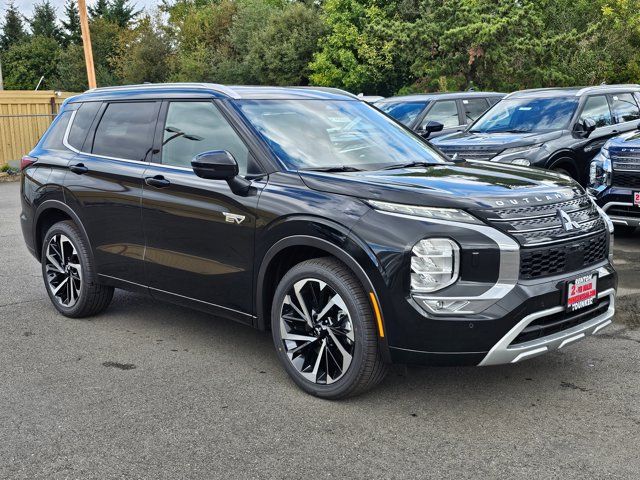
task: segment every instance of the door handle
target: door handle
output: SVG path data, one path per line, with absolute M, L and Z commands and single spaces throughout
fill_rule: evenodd
M 170 186 L 171 182 L 161 175 L 157 175 L 153 177 L 146 177 L 145 179 L 145 183 L 150 186 L 152 186 L 158 188 L 165 188 L 169 186 Z
M 78 164 L 72 165 L 69 167 L 70 171 L 79 175 L 86 174 L 89 170 L 84 164 L 80 163 Z

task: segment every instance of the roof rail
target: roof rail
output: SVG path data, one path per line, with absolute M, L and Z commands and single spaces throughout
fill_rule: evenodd
M 327 92 L 327 93 L 331 93 L 344 95 L 361 100 L 361 98 L 354 94 L 345 90 L 337 88 L 332 87 L 310 86 L 297 86 L 293 88 L 304 89 L 309 89 Z
M 173 88 L 209 89 L 223 94 L 229 97 L 236 99 L 241 98 L 233 89 L 223 85 L 211 83 L 191 83 L 185 82 L 183 83 L 152 83 L 128 85 L 119 86 L 101 87 L 88 90 L 84 93 L 119 91 L 129 90 L 150 89 Z
M 640 84 L 599 84 L 601 85 L 583 87 L 576 93 L 576 97 L 577 96 L 581 95 L 590 91 L 596 91 L 601 89 L 622 88 L 636 88 L 636 89 L 640 88 Z

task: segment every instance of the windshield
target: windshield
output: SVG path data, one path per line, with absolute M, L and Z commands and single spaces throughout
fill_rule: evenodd
M 495 105 L 470 128 L 470 132 L 492 133 L 505 132 L 523 133 L 534 132 L 548 132 L 567 128 L 578 103 L 577 97 L 555 97 L 553 98 L 526 98 L 504 99 Z
M 286 168 L 291 170 L 341 168 L 372 170 L 413 162 L 444 163 L 445 159 L 425 142 L 364 102 L 349 100 L 241 100 L 237 104 L 248 119 L 267 142 Z
M 417 116 L 422 112 L 429 102 L 425 101 L 420 102 L 392 102 L 376 103 L 377 107 L 384 112 L 397 120 L 407 126 L 411 125 Z

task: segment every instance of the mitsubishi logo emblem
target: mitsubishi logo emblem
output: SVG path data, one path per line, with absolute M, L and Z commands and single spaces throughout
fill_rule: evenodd
M 568 214 L 562 209 L 558 208 L 557 211 L 557 215 L 562 223 L 563 229 L 567 232 L 577 229 L 580 229 L 580 225 L 576 222 L 572 220 Z

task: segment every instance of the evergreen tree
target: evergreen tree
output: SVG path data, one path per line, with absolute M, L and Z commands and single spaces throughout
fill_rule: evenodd
M 64 35 L 66 44 L 72 44 L 76 45 L 81 44 L 82 39 L 81 36 L 81 29 L 78 8 L 76 0 L 67 0 L 64 8 L 66 19 L 61 21 L 63 27 L 65 31 Z
M 49 0 L 43 0 L 41 4 L 35 4 L 33 16 L 29 22 L 33 36 L 40 36 L 54 39 L 59 42 L 62 40 L 62 32 L 56 22 L 56 13 L 54 8 L 51 4 Z
M 122 28 L 126 28 L 134 18 L 140 14 L 140 10 L 136 10 L 134 5 L 133 5 L 127 0 L 111 0 L 108 7 L 107 19 Z
M 13 2 L 10 2 L 6 11 L 4 20 L 1 26 L 2 33 L 0 36 L 0 51 L 6 51 L 13 45 L 27 38 L 22 17 Z
M 88 13 L 91 19 L 106 18 L 109 14 L 109 4 L 108 0 L 97 0 L 94 6 L 88 6 Z

